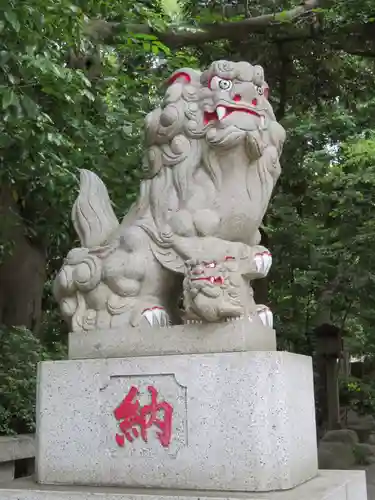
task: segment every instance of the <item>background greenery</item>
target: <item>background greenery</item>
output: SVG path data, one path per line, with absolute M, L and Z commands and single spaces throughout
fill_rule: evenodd
M 270 277 L 255 287 L 259 302 L 268 303 L 273 310 L 281 348 L 310 354 L 313 349 L 312 334 L 315 327 L 327 322 L 339 327 L 352 354 L 375 354 L 374 306 L 375 292 L 375 207 L 372 195 L 375 187 L 375 97 L 374 74 L 375 48 L 375 0 L 305 2 L 281 0 L 232 1 L 220 0 L 153 1 L 105 0 L 0 0 L 0 265 L 0 433 L 33 431 L 36 361 L 65 355 L 67 332 L 50 294 L 51 281 L 67 251 L 75 244 L 69 214 L 78 187 L 77 170 L 85 167 L 98 173 L 107 185 L 119 216 L 124 213 L 137 194 L 142 171 L 142 129 L 144 116 L 157 102 L 162 80 L 175 68 L 186 65 L 202 67 L 217 58 L 240 59 L 264 65 L 271 90 L 271 99 L 278 118 L 287 130 L 288 138 L 282 158 L 283 173 L 264 223 L 263 240 L 275 257 Z

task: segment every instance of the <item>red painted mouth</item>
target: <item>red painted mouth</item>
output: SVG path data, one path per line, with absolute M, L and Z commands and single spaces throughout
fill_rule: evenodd
M 203 277 L 195 278 L 191 279 L 191 281 L 206 281 L 211 283 L 212 284 L 223 285 L 224 283 L 224 278 L 220 276 L 215 277 L 211 276 L 207 277 Z
M 155 311 L 157 310 L 164 311 L 166 310 L 162 307 L 158 306 L 154 306 L 154 307 L 144 309 L 141 314 L 143 314 L 148 311 Z
M 242 108 L 226 106 L 220 106 L 221 109 L 225 109 L 225 114 L 221 116 L 220 121 L 222 120 L 234 112 L 242 112 L 253 115 L 259 117 L 260 117 L 260 114 L 254 110 L 253 110 L 246 108 Z M 211 121 L 215 121 L 219 120 L 219 117 L 216 110 L 212 112 L 205 111 L 204 114 L 204 123 L 205 125 L 211 122 Z

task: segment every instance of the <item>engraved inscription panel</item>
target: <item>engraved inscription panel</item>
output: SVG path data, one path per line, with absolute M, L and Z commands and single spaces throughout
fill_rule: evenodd
M 187 445 L 187 389 L 176 381 L 175 374 L 149 374 L 132 376 L 119 374 L 110 376 L 109 381 L 100 391 L 101 396 L 102 414 L 105 420 L 103 428 L 107 430 L 104 437 L 110 455 L 123 456 L 135 456 L 159 457 L 164 454 L 175 458 L 180 448 Z

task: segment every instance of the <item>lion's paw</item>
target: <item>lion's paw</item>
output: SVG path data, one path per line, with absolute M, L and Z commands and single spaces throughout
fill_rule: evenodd
M 155 307 L 148 308 L 143 311 L 141 315 L 143 317 L 146 319 L 150 326 L 162 327 L 166 327 L 170 325 L 170 320 L 168 315 L 164 308 L 159 306 L 153 306 Z
M 254 257 L 255 264 L 257 272 L 263 275 L 263 276 L 267 276 L 272 264 L 272 257 L 271 253 L 267 250 L 265 251 L 256 253 Z
M 266 306 L 264 305 L 261 305 L 257 306 L 257 313 L 264 326 L 271 328 L 273 328 L 273 315 L 272 311 Z

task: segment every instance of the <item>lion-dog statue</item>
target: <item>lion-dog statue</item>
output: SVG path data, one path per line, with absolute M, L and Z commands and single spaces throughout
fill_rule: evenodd
M 143 323 L 159 327 L 192 322 L 219 322 L 247 318 L 272 327 L 272 313 L 265 305 L 255 305 L 251 282 L 268 274 L 272 261 L 271 253 L 261 245 L 259 229 L 281 170 L 279 159 L 285 139 L 285 131 L 277 121 L 268 99 L 268 88 L 262 67 L 245 62 L 220 61 L 213 62 L 204 72 L 186 68 L 177 71 L 170 77 L 162 104 L 148 115 L 145 120 L 146 160 L 150 176 L 141 183 L 139 197 L 120 224 L 116 218 L 105 185 L 94 173 L 82 169 L 80 191 L 72 211 L 72 220 L 82 246 L 70 251 L 54 283 L 54 294 L 59 303 L 63 315 L 74 331 L 134 326 Z

